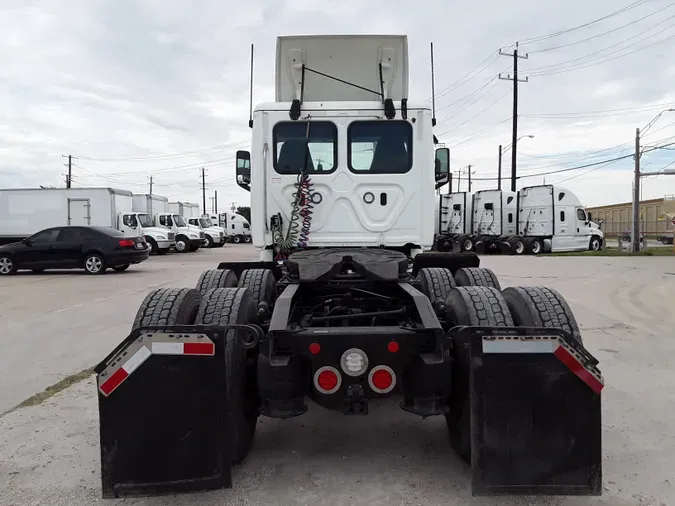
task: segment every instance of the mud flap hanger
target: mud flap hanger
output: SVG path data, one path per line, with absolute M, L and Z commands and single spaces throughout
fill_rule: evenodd
M 302 49 L 294 49 L 290 51 L 292 57 L 288 60 L 293 62 L 290 70 L 294 83 L 296 83 L 295 90 L 296 97 L 292 102 L 289 114 L 291 120 L 295 121 L 299 119 L 301 114 L 301 106 L 304 101 L 304 85 L 306 72 L 310 72 L 321 76 L 374 94 L 379 96 L 384 106 L 384 114 L 387 119 L 393 119 L 396 115 L 396 110 L 392 99 L 388 97 L 395 75 L 395 68 L 390 62 L 394 60 L 395 52 L 392 48 L 382 48 L 378 53 L 378 66 L 380 86 L 380 91 L 375 91 L 370 89 L 310 68 L 305 65 L 305 55 Z M 407 98 L 401 98 L 401 119 L 407 119 Z

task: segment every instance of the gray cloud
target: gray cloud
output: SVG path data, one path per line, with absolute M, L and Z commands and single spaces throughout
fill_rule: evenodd
M 0 8 L 0 187 L 63 183 L 63 154 L 75 154 L 74 184 L 117 185 L 137 191 L 146 189 L 149 175 L 154 175 L 157 190 L 171 197 L 200 202 L 199 169 L 206 166 L 208 191 L 219 190 L 219 202 L 247 203 L 249 195 L 234 185 L 233 152 L 248 146 L 248 68 L 250 43 L 256 47 L 254 102 L 272 101 L 276 35 L 323 33 L 406 33 L 410 38 L 411 102 L 423 102 L 430 97 L 429 42 L 434 41 L 440 125 L 436 130 L 451 149 L 453 168 L 474 164 L 477 178 L 496 177 L 497 145 L 511 143 L 511 84 L 493 78 L 512 64 L 507 57 L 496 57 L 469 81 L 447 93 L 443 91 L 501 47 L 587 22 L 622 7 L 612 0 L 554 2 L 442 1 L 399 2 L 386 0 L 326 2 L 311 0 L 220 2 L 213 0 L 118 0 L 114 2 L 39 0 L 5 0 Z M 531 57 L 520 61 L 521 76 L 530 75 L 530 82 L 520 85 L 520 133 L 536 135 L 519 143 L 519 164 L 524 175 L 580 165 L 630 153 L 636 126 L 643 126 L 659 112 L 658 104 L 675 103 L 673 55 L 675 27 L 675 9 L 665 0 L 650 0 L 620 15 L 580 30 L 520 46 Z M 546 182 L 563 181 L 590 205 L 630 199 L 631 158 L 603 168 L 546 176 Z M 644 141 L 654 144 L 675 135 L 675 112 L 658 120 Z M 675 178 L 664 177 L 645 181 L 644 198 L 675 192 Z M 655 170 L 673 160 L 675 152 L 661 151 L 644 155 L 645 170 Z M 578 41 L 616 28 L 635 20 L 634 24 L 588 41 L 549 51 L 535 51 Z M 587 68 L 557 73 L 549 73 L 588 62 Z M 661 39 L 665 42 L 610 61 Z M 641 21 L 636 20 L 662 8 L 666 10 Z M 494 186 L 492 181 L 483 181 L 476 188 Z M 538 184 L 544 177 L 520 180 Z M 504 172 L 510 168 L 510 158 L 505 155 Z

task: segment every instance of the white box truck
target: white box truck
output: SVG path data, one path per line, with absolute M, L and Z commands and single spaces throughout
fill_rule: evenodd
M 156 252 L 168 251 L 172 243 L 165 231 L 155 227 L 149 214 L 135 211 L 133 204 L 133 194 L 125 190 L 110 188 L 40 188 L 36 189 L 0 189 L 0 240 L 4 243 L 21 240 L 43 229 L 55 226 L 72 225 L 86 225 L 110 227 L 130 235 L 144 236 Z
M 195 229 L 204 233 L 204 239 L 203 246 L 208 248 L 217 247 L 221 247 L 225 244 L 226 238 L 223 228 L 218 227 L 214 227 L 208 217 L 204 217 L 200 215 L 200 205 L 187 202 L 174 202 L 169 204 L 169 209 L 173 212 L 179 213 L 186 219 L 187 223 Z
M 175 235 L 175 243 L 174 247 L 176 251 L 181 253 L 198 250 L 204 239 L 203 233 L 188 226 L 186 221 L 181 214 L 171 212 L 167 198 L 159 195 L 141 194 L 134 194 L 134 204 L 138 210 L 148 213 L 152 216 L 154 224 L 161 229 L 171 232 Z

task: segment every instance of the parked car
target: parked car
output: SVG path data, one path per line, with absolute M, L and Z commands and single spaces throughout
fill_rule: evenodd
M 673 233 L 672 232 L 671 233 L 667 233 L 664 235 L 660 235 L 655 239 L 665 245 L 672 244 L 674 243 Z
M 87 274 L 103 274 L 108 267 L 119 272 L 126 270 L 130 265 L 141 263 L 149 258 L 150 248 L 144 237 L 132 237 L 109 227 L 87 226 L 64 226 L 47 228 L 19 242 L 0 246 L 0 275 L 14 274 L 18 270 L 32 270 L 39 273 L 47 269 L 84 269 Z

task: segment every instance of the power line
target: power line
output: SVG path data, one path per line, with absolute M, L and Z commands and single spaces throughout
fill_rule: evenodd
M 543 49 L 537 49 L 529 51 L 529 53 L 537 53 L 550 51 L 572 46 L 601 37 L 633 25 L 651 17 L 665 10 L 674 6 L 675 4 L 671 3 L 669 5 L 640 18 L 615 28 L 593 36 L 573 42 Z
M 198 156 L 202 154 L 211 154 L 211 152 L 216 152 L 235 148 L 250 143 L 250 140 L 239 140 L 203 149 L 172 153 L 134 157 L 114 157 L 102 158 L 83 156 L 79 158 L 94 161 L 105 162 L 112 161 L 118 162 L 121 161 L 143 161 L 172 159 L 191 156 Z
M 602 17 L 595 19 L 591 21 L 571 28 L 548 34 L 527 39 L 520 41 L 523 45 L 537 42 L 562 35 L 568 33 L 587 27 L 623 13 L 649 1 L 650 0 L 639 0 L 627 6 Z
M 599 161 L 568 168 L 565 168 L 557 170 L 524 175 L 516 177 L 518 179 L 536 177 L 568 172 L 592 167 L 633 157 L 633 153 L 605 160 Z M 665 145 L 643 150 L 643 153 L 652 151 L 666 147 L 671 145 L 675 145 L 675 142 Z M 489 181 L 497 180 L 497 178 L 474 178 L 474 180 Z
M 435 98 L 438 99 L 444 96 L 467 83 L 469 81 L 481 73 L 488 66 L 498 59 L 499 55 L 496 53 L 492 53 L 480 63 L 473 69 L 460 78 L 449 85 L 445 88 L 441 90 L 436 94 Z M 476 70 L 480 69 L 480 71 L 474 75 L 465 80 L 465 78 L 476 71 Z M 431 97 L 426 100 L 428 102 L 432 100 Z M 483 65 L 487 63 L 487 65 Z
M 531 70 L 530 74 L 536 76 L 553 75 L 561 73 L 568 72 L 602 64 L 616 59 L 625 57 L 671 39 L 673 36 L 668 37 L 652 43 L 646 46 L 635 49 L 627 53 L 603 60 L 602 59 L 630 48 L 629 46 L 620 48 L 605 54 L 597 56 L 586 61 L 582 61 L 564 68 L 571 63 L 595 55 L 613 47 L 624 44 L 632 39 L 636 38 L 653 29 L 657 26 L 675 17 L 671 16 L 646 30 L 626 39 L 601 49 L 576 58 Z M 675 24 L 672 24 L 638 42 L 643 42 L 675 26 Z
M 438 135 L 439 137 L 447 134 L 451 132 L 456 130 L 462 126 L 468 123 L 483 113 L 491 108 L 505 98 L 509 93 L 508 91 L 502 95 L 495 101 L 488 106 L 482 109 L 476 114 L 467 120 L 454 127 L 439 134 Z

